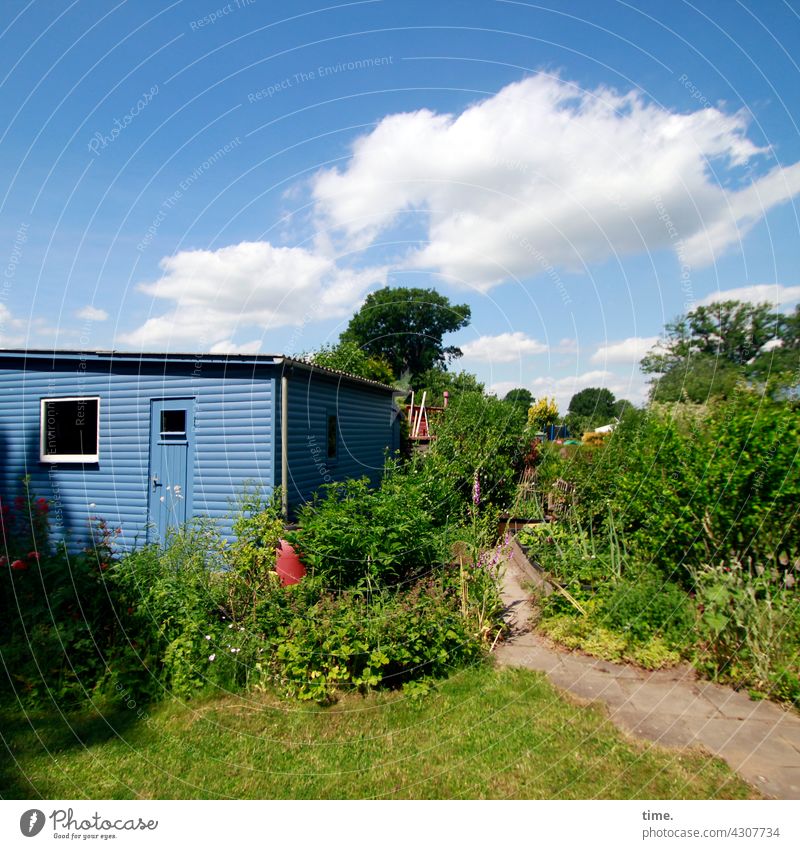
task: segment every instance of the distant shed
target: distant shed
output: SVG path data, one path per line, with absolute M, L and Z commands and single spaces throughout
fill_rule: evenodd
M 374 484 L 380 480 L 386 454 L 399 447 L 399 428 L 392 387 L 278 355 L 146 354 L 109 351 L 0 350 L 0 495 L 5 503 L 20 493 L 22 477 L 30 476 L 32 492 L 51 501 L 51 522 L 57 535 L 85 536 L 88 520 L 94 515 L 121 529 L 120 546 L 163 538 L 168 528 L 200 515 L 218 520 L 224 534 L 230 537 L 231 503 L 247 482 L 257 483 L 268 497 L 285 479 L 285 507 L 291 513 L 324 483 L 367 475 Z

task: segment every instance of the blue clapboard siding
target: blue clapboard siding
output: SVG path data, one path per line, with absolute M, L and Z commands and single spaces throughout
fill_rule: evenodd
M 275 485 L 275 367 L 268 363 L 201 363 L 186 356 L 154 362 L 97 355 L 29 358 L 0 351 L 0 491 L 7 498 L 18 493 L 21 476 L 30 474 L 33 493 L 49 498 L 54 533 L 67 531 L 77 539 L 85 536 L 89 516 L 97 516 L 122 529 L 121 547 L 146 540 L 151 400 L 172 397 L 195 398 L 192 513 L 218 519 L 226 536 L 230 534 L 230 504 L 246 481 L 257 481 L 269 495 Z M 100 396 L 100 458 L 97 464 L 50 465 L 39 462 L 40 397 Z
M 373 484 L 379 483 L 387 453 L 397 449 L 397 430 L 393 426 L 396 415 L 391 391 L 318 372 L 294 368 L 289 373 L 288 484 L 289 503 L 293 509 L 311 498 L 320 485 L 330 481 L 367 476 Z M 327 459 L 327 415 L 336 415 L 338 428 L 338 448 L 336 460 Z M 278 438 L 275 448 L 279 458 L 281 446 Z M 275 467 L 280 478 L 280 459 Z M 275 384 L 280 393 L 280 381 Z

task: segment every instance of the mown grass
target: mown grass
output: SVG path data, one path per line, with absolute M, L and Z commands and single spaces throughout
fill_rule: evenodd
M 0 736 L 4 744 L 0 766 L 0 795 L 4 798 L 491 798 L 565 799 L 590 798 L 748 798 L 757 794 L 720 761 L 697 753 L 672 752 L 623 738 L 598 709 L 578 706 L 564 699 L 537 673 L 479 667 L 456 674 L 427 696 L 412 701 L 397 692 L 345 697 L 332 708 L 319 708 L 265 694 L 224 696 L 185 703 L 165 702 L 148 708 L 144 718 L 136 716 L 141 706 L 93 706 L 76 713 L 32 712 L 8 704 L 0 712 Z

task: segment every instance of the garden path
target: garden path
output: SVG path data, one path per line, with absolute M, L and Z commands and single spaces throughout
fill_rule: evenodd
M 495 656 L 501 665 L 523 667 L 545 673 L 553 684 L 584 700 L 606 704 L 610 721 L 627 733 L 670 747 L 699 746 L 722 758 L 745 779 L 770 798 L 800 799 L 800 717 L 770 702 L 752 700 L 745 694 L 698 678 L 690 666 L 682 666 L 664 670 L 648 671 L 622 664 L 611 663 L 579 653 L 558 649 L 528 626 L 532 612 L 529 594 L 522 585 L 540 579 L 512 560 L 508 562 L 504 578 L 503 596 L 506 607 L 505 617 L 511 628 L 511 637 L 496 649 Z

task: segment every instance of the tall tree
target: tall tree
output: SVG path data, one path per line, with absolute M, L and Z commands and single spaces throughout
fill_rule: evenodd
M 527 409 L 533 404 L 534 398 L 531 392 L 525 388 L 514 388 L 507 392 L 503 399 L 506 402 L 521 406 Z
M 445 346 L 442 339 L 446 333 L 456 331 L 468 325 L 471 317 L 471 310 L 467 304 L 451 304 L 448 298 L 431 289 L 411 288 L 384 288 L 370 294 L 361 308 L 353 317 L 341 337 L 341 341 L 354 343 L 370 355 L 384 358 L 397 376 L 409 375 L 413 377 L 436 367 L 444 368 L 449 360 L 461 356 L 461 350 L 454 346 Z
M 610 420 L 616 416 L 615 403 L 616 399 L 612 392 L 606 388 L 590 387 L 582 390 L 572 396 L 568 410 L 570 414 L 591 419 L 601 419 Z
M 690 400 L 699 403 L 715 397 L 728 397 L 738 380 L 753 379 L 761 381 L 779 374 L 779 381 L 784 385 L 798 382 L 796 372 L 800 350 L 800 311 L 789 317 L 776 311 L 768 303 L 754 304 L 728 300 L 697 308 L 666 325 L 664 338 L 642 359 L 641 370 L 652 375 L 650 399 L 664 401 Z

